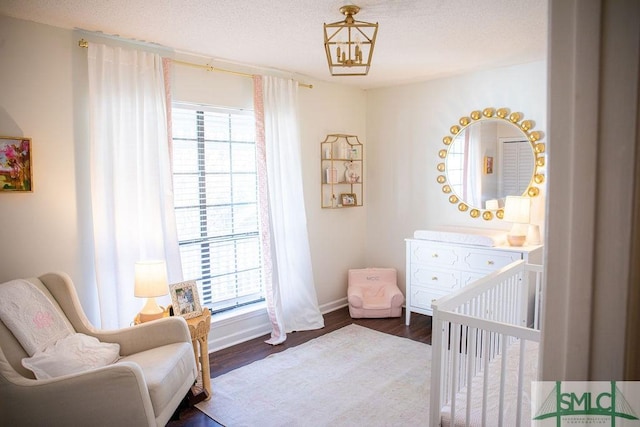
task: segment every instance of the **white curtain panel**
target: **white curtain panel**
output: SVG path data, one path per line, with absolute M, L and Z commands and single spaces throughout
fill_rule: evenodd
M 482 199 L 482 155 L 481 150 L 482 146 L 481 135 L 481 126 L 471 126 L 466 129 L 465 135 L 467 139 L 465 146 L 465 153 L 467 157 L 466 162 L 466 169 L 467 173 L 465 185 L 467 190 L 464 198 L 467 204 L 473 207 L 483 207 Z
M 267 76 L 262 76 L 263 90 L 264 121 L 272 247 L 274 300 L 268 303 L 281 309 L 281 317 L 286 332 L 316 329 L 324 327 L 324 321 L 319 309 L 314 284 L 304 202 L 302 181 L 300 137 L 298 127 L 298 84 L 293 80 Z
M 166 259 L 169 283 L 182 280 L 182 275 L 174 214 L 169 156 L 164 82 L 161 57 L 157 54 L 90 43 L 88 55 L 90 118 L 91 184 L 96 274 L 102 328 L 116 328 L 129 325 L 145 301 L 134 297 L 134 263 L 139 260 Z

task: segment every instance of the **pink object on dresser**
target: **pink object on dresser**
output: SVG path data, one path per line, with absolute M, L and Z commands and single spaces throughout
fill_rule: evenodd
M 395 268 L 367 268 L 365 269 L 350 269 L 348 273 L 348 299 L 350 316 L 353 318 L 373 318 L 400 317 L 402 313 L 402 305 L 404 301 L 404 297 L 397 285 L 397 272 Z

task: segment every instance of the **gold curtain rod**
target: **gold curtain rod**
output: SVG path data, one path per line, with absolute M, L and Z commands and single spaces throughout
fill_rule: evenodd
M 177 60 L 172 59 L 172 62 L 178 64 L 197 68 L 201 68 L 211 72 L 216 71 L 235 75 L 245 77 L 253 78 L 254 74 L 247 73 L 230 70 L 214 67 L 210 65 L 205 65 L 193 63 Z M 80 39 L 78 43 L 79 47 L 84 48 L 88 48 L 89 42 L 84 39 Z M 299 86 L 311 89 L 313 86 L 312 84 L 308 84 L 297 82 Z

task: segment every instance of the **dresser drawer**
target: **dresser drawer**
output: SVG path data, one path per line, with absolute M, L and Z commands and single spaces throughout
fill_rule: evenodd
M 482 271 L 489 272 L 494 271 L 522 258 L 521 253 L 517 252 L 494 250 L 472 249 L 464 249 L 464 253 L 461 258 L 460 268 L 463 270 L 474 271 Z
M 468 272 L 464 271 L 466 272 L 461 272 L 460 284 L 462 288 L 463 288 L 469 285 L 475 281 L 484 277 L 490 273 L 484 272 Z
M 459 263 L 461 254 L 459 248 L 433 244 L 430 242 L 412 242 L 411 249 L 411 264 L 422 264 L 445 268 L 450 268 L 455 266 Z
M 422 265 L 412 265 L 410 275 L 412 285 L 425 286 L 443 290 L 441 291 L 450 292 L 460 287 L 460 276 L 459 272 L 452 270 L 439 269 Z
M 439 289 L 435 289 L 430 287 L 416 286 L 412 286 L 410 290 L 410 308 L 425 310 L 428 314 L 432 313 L 431 305 L 434 300 L 449 295 L 451 291 L 447 291 Z

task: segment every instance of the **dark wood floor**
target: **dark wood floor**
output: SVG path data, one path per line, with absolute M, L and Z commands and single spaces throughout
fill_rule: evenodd
M 404 312 L 401 318 L 377 319 L 353 319 L 349 316 L 348 307 L 324 314 L 325 327 L 319 330 L 295 332 L 287 335 L 287 339 L 282 345 L 272 346 L 264 342 L 269 336 L 264 336 L 210 354 L 211 377 L 213 378 L 266 357 L 271 354 L 277 353 L 296 346 L 305 342 L 353 323 L 382 332 L 429 344 L 431 343 L 431 317 L 412 313 L 410 326 L 404 325 Z M 179 419 L 169 422 L 168 427 L 177 427 L 184 426 L 197 427 L 204 426 L 211 427 L 220 425 L 195 408 L 185 408 L 180 411 Z M 215 399 L 215 390 L 211 399 Z

